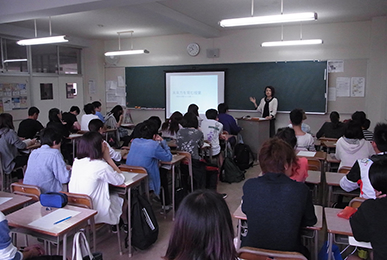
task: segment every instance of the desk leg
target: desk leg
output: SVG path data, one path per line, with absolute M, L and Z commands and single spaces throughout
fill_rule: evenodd
M 90 220 L 91 231 L 93 234 L 93 251 L 95 252 L 97 250 L 96 247 L 96 234 L 95 223 L 94 216 L 92 216 Z
M 73 160 L 75 157 L 75 142 L 76 144 L 75 139 L 72 139 L 73 147 L 72 151 L 73 149 Z
M 172 220 L 175 220 L 175 166 L 173 163 L 172 168 L 172 211 L 173 217 L 172 215 Z
M 63 239 L 63 260 L 66 260 L 67 259 L 66 256 L 67 240 L 67 233 L 65 233 Z M 59 238 L 58 236 L 57 247 L 59 250 L 60 240 L 59 242 Z M 58 254 L 59 256 L 59 253 Z
M 314 230 L 314 259 L 317 260 L 318 260 L 318 231 L 316 230 Z
M 241 219 L 238 219 L 237 235 L 237 241 L 236 250 L 239 250 L 241 245 L 240 236 L 241 238 Z
M 332 194 L 332 189 L 333 189 L 332 185 L 329 185 L 328 190 L 328 197 L 327 201 L 328 199 L 327 203 L 327 207 L 330 207 L 331 200 Z
M 332 249 L 333 237 L 333 233 L 328 233 L 328 256 L 327 260 L 332 260 Z
M 132 257 L 132 253 L 131 238 L 132 233 L 131 226 L 131 190 L 130 186 L 127 190 L 128 198 L 127 197 L 128 209 L 128 224 L 127 222 L 128 228 L 128 251 L 129 249 L 128 256 L 131 257 Z

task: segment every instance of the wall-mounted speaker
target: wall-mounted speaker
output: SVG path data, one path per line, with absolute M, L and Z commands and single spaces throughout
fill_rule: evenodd
M 219 48 L 216 48 L 212 49 L 208 49 L 206 50 L 207 56 L 207 58 L 218 58 L 219 56 Z

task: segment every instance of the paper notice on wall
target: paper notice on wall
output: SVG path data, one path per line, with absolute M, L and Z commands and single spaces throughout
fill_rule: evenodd
M 342 60 L 329 60 L 328 63 L 328 71 L 329 73 L 333 73 L 344 72 L 344 61 Z
M 351 80 L 351 97 L 364 97 L 365 95 L 365 78 L 363 77 L 352 77 Z
M 121 87 L 125 87 L 125 83 L 123 77 L 121 76 L 119 76 L 117 77 L 118 81 L 118 86 Z
M 336 101 L 336 93 L 337 89 L 334 87 L 329 87 L 328 90 L 328 101 Z
M 92 95 L 96 94 L 96 84 L 94 80 L 89 80 L 88 84 L 89 90 L 89 94 Z
M 2 100 L 3 106 L 3 110 L 6 111 L 12 111 L 13 107 L 12 98 L 8 97 L 3 97 Z
M 106 81 L 106 89 L 117 89 L 117 82 L 115 81 Z
M 121 87 L 120 87 L 116 89 L 116 95 L 118 96 L 125 97 L 126 95 L 126 89 Z
M 336 93 L 337 97 L 349 97 L 350 95 L 350 78 L 348 77 L 338 77 L 336 80 L 336 89 L 337 89 Z

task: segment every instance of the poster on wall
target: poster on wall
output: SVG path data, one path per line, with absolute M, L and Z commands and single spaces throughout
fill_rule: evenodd
M 18 83 L 2 83 L 4 84 L 0 84 L 0 113 L 5 111 L 9 111 L 21 109 L 27 109 L 28 107 L 27 100 L 27 88 L 26 84 Z
M 363 77 L 352 77 L 351 80 L 351 97 L 364 97 L 365 95 L 365 78 Z
M 72 99 L 77 96 L 77 83 L 66 83 L 66 95 L 67 99 Z
M 51 83 L 40 83 L 40 92 L 41 100 L 48 100 L 53 99 L 53 84 Z

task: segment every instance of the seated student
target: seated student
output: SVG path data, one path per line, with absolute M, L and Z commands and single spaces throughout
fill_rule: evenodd
M 362 129 L 364 137 L 365 140 L 368 141 L 373 141 L 373 134 L 372 132 L 368 130 L 370 126 L 370 122 L 371 123 L 369 119 L 365 119 L 363 125 L 362 124 Z
M 340 184 L 341 188 L 348 192 L 352 191 L 360 187 L 361 188 L 361 192 L 360 196 L 367 199 L 374 199 L 375 197 L 374 189 L 371 185 L 369 178 L 369 170 L 372 163 L 381 160 L 387 159 L 387 124 L 382 123 L 378 123 L 374 129 L 374 140 L 371 144 L 375 152 L 375 154 L 368 158 L 364 158 L 358 159 L 352 167 L 349 173 L 341 179 Z
M 42 193 L 51 192 L 57 192 L 62 191 L 62 184 L 68 183 L 70 179 L 70 174 L 71 166 L 65 164 L 63 157 L 60 151 L 62 136 L 51 128 L 47 128 L 40 131 L 41 147 L 32 151 L 29 158 L 24 178 L 23 183 L 38 186 Z
M 37 120 L 40 112 L 38 108 L 34 107 L 30 107 L 28 111 L 28 118 L 20 122 L 18 130 L 18 136 L 27 139 L 33 139 L 40 130 L 43 129 L 43 125 Z
M 211 145 L 211 154 L 215 159 L 219 156 L 221 151 L 220 142 L 220 138 L 225 140 L 225 136 L 223 133 L 223 126 L 218 120 L 218 114 L 217 110 L 213 109 L 210 109 L 206 111 L 206 119 L 204 119 L 202 123 L 201 130 L 202 131 L 204 136 L 204 140 L 210 143 Z M 220 165 L 222 164 L 220 161 Z
M 176 139 L 176 134 L 178 130 L 182 128 L 182 124 L 183 116 L 180 112 L 177 111 L 173 113 L 170 118 L 165 121 L 162 125 L 161 129 L 161 133 L 163 138 Z
M 93 105 L 95 110 L 95 115 L 97 115 L 100 120 L 104 123 L 105 123 L 104 116 L 101 114 L 102 106 L 101 102 L 97 101 L 92 102 Z
M 359 241 L 370 242 L 373 250 L 373 259 L 377 260 L 380 259 L 385 259 L 387 255 L 387 246 L 386 248 L 387 240 L 387 227 L 385 223 L 387 218 L 387 176 L 386 172 L 387 166 L 387 160 L 378 160 L 373 163 L 369 169 L 369 180 L 375 192 L 375 199 L 369 199 L 364 201 L 358 209 L 356 213 L 350 218 L 350 222 L 354 238 Z M 351 260 L 355 258 L 347 258 Z
M 238 126 L 234 117 L 228 114 L 227 115 L 228 108 L 227 104 L 223 103 L 220 103 L 218 106 L 218 113 L 219 111 L 218 118 L 220 123 L 222 123 L 224 131 L 227 131 L 228 134 L 233 135 L 237 135 L 242 129 L 242 128 Z
M 102 121 L 98 119 L 94 119 L 89 122 L 89 126 L 88 127 L 90 132 L 97 132 L 104 136 L 106 129 Z M 109 154 L 112 159 L 117 162 L 119 162 L 123 159 L 121 158 L 127 154 L 127 150 L 121 150 L 121 152 L 119 152 L 115 150 L 104 140 L 104 142 L 107 146 L 109 150 Z
M 125 139 L 123 146 L 127 146 L 133 139 L 137 138 L 141 138 L 141 132 L 140 130 L 145 123 L 145 122 L 149 120 L 153 122 L 155 125 L 157 129 L 159 129 L 161 125 L 161 119 L 157 116 L 151 116 L 146 120 L 136 125 L 129 137 L 128 139 Z
M 273 137 L 264 143 L 259 153 L 259 162 L 264 176 L 248 179 L 243 186 L 242 210 L 247 216 L 248 231 L 247 236 L 242 239 L 242 246 L 247 246 L 266 249 L 286 251 L 294 251 L 299 252 L 308 257 L 307 249 L 301 243 L 301 227 L 312 226 L 317 222 L 310 192 L 308 187 L 303 183 L 294 181 L 289 178 L 291 174 L 293 161 L 296 159 L 293 148 L 282 140 Z
M 182 202 L 177 212 L 172 232 L 166 254 L 163 258 L 167 260 L 190 259 L 199 259 L 234 260 L 238 259 L 234 244 L 233 245 L 234 231 L 230 211 L 226 203 L 220 194 L 210 190 L 198 190 L 186 196 Z
M 307 158 L 303 157 L 296 157 L 296 158 L 293 162 L 291 175 L 289 176 L 290 178 L 299 182 L 305 182 L 305 181 L 308 176 L 308 162 Z M 274 136 L 280 139 L 281 139 L 287 143 L 292 147 L 295 148 L 297 143 L 297 139 L 295 135 L 294 129 L 287 127 L 285 128 L 278 129 L 278 133 Z
M 62 121 L 66 123 L 66 126 L 70 132 L 75 133 L 82 129 L 77 119 L 78 114 L 79 116 L 80 110 L 78 106 L 72 106 L 69 112 L 64 112 L 62 115 Z
M 312 135 L 310 126 L 307 124 L 303 122 L 307 119 L 307 117 L 305 111 L 302 109 L 301 108 L 303 115 L 301 127 L 301 130 L 306 133 L 308 133 Z M 292 128 L 292 124 L 289 124 L 288 127 Z
M 200 117 L 199 112 L 199 107 L 195 104 L 191 104 L 188 106 L 187 113 L 192 113 L 196 115 L 198 120 L 198 125 L 200 129 L 201 126 L 201 122 L 204 120 Z
M 177 134 L 176 145 L 177 143 L 177 150 L 189 152 L 191 155 L 192 163 L 193 179 L 194 189 L 204 189 L 206 186 L 206 173 L 205 164 L 202 160 L 200 153 L 200 149 L 204 143 L 204 137 L 202 132 L 198 128 L 198 120 L 196 115 L 192 113 L 186 113 L 184 116 L 184 123 L 183 128 L 178 131 Z M 187 178 L 188 174 L 188 169 L 182 166 L 182 172 L 184 172 L 182 177 L 187 179 L 182 181 L 185 186 L 188 182 Z
M 19 153 L 18 149 L 25 149 L 29 145 L 36 143 L 36 139 L 22 141 L 17 135 L 14 129 L 13 118 L 11 114 L 5 113 L 0 113 L 0 152 L 2 165 L 1 166 L 5 174 L 9 174 L 12 173 L 12 177 L 16 177 L 20 180 L 24 179 L 23 178 L 23 171 L 20 169 L 14 172 L 12 172 L 15 169 L 26 165 L 28 160 L 28 155 Z
M 117 135 L 118 139 L 114 141 L 119 142 L 121 141 L 119 140 L 124 140 L 124 146 L 128 145 L 130 141 L 129 142 L 128 130 L 120 126 L 123 122 L 123 110 L 122 106 L 118 105 L 117 105 L 106 115 L 105 120 L 105 124 L 108 129 L 117 129 Z
M 22 252 L 17 249 L 12 243 L 12 240 L 10 236 L 10 231 L 7 220 L 4 214 L 0 210 L 0 259 L 14 260 L 29 259 L 43 255 L 44 251 L 40 247 L 35 245 L 24 248 Z M 62 259 L 62 256 L 57 258 L 57 256 L 51 256 L 53 260 L 58 259 Z
M 122 213 L 123 199 L 113 192 L 109 192 L 109 184 L 116 185 L 120 185 L 124 183 L 125 179 L 124 175 L 119 170 L 117 166 L 111 164 L 112 162 L 107 147 L 103 142 L 102 136 L 96 132 L 88 132 L 78 139 L 77 156 L 73 163 L 72 173 L 69 184 L 69 192 L 75 193 L 86 194 L 92 198 L 94 209 L 98 211 L 94 221 L 97 223 L 106 223 L 112 225 L 118 224 Z
M 339 165 L 339 169 L 344 166 L 351 167 L 358 159 L 367 158 L 375 153 L 370 142 L 365 140 L 363 137 L 363 133 L 361 127 L 356 121 L 350 120 L 347 124 L 347 126 L 343 137 L 339 138 L 336 144 L 336 150 L 335 157 L 341 161 Z
M 89 122 L 93 119 L 98 119 L 98 117 L 99 116 L 95 115 L 95 110 L 93 104 L 89 103 L 84 106 L 84 110 L 85 114 L 83 116 L 82 114 L 81 123 L 81 130 L 84 131 L 88 131 L 88 126 Z
M 296 135 L 297 139 L 297 149 L 300 150 L 304 150 L 315 151 L 314 143 L 314 139 L 312 135 L 309 134 L 302 131 L 301 126 L 303 118 L 303 114 L 302 109 L 295 109 L 291 111 L 290 115 L 290 119 L 291 123 Z
M 346 126 L 344 123 L 340 122 L 340 117 L 338 112 L 334 111 L 333 110 L 330 114 L 330 122 L 325 122 L 316 134 L 317 139 L 318 138 L 324 137 L 331 138 L 335 138 L 337 139 L 343 136 L 345 131 Z
M 137 138 L 133 139 L 129 152 L 127 157 L 126 164 L 132 166 L 139 166 L 143 167 L 147 170 L 148 176 L 149 189 L 154 192 L 155 196 L 159 196 L 160 192 L 160 188 L 161 182 L 160 177 L 166 178 L 163 182 L 167 186 L 163 186 L 166 196 L 166 205 L 170 204 L 168 192 L 168 183 L 166 173 L 164 176 L 160 176 L 159 166 L 159 161 L 172 161 L 172 155 L 166 141 L 161 138 L 158 134 L 157 130 L 159 129 L 157 127 L 151 120 L 145 121 L 140 130 L 141 138 Z

